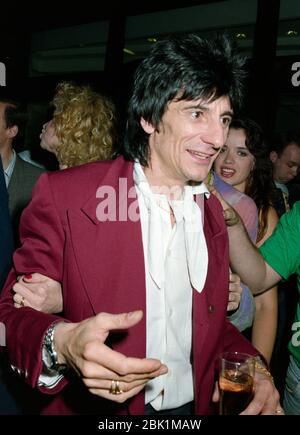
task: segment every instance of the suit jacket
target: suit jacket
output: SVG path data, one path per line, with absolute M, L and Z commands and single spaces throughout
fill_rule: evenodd
M 27 205 L 31 198 L 32 189 L 38 178 L 44 171 L 44 170 L 24 161 L 17 155 L 14 169 L 8 186 L 9 204 L 9 210 L 12 224 L 15 243 L 15 247 L 19 245 L 19 223 L 21 214 L 23 210 Z
M 274 207 L 279 217 L 279 218 L 290 209 L 293 207 L 294 203 L 300 200 L 300 187 L 298 183 L 293 180 L 285 185 L 288 190 L 288 196 L 287 194 L 285 198 L 283 191 L 280 188 L 275 186 L 276 191 L 274 201 Z
M 0 294 L 12 264 L 13 243 L 13 239 L 9 213 L 8 206 L 8 196 L 6 187 L 1 158 L 0 159 Z M 4 357 L 0 354 L 0 415 L 7 414 L 17 414 L 21 412 L 12 393 L 16 391 L 13 387 L 11 391 L 11 373 L 7 374 L 6 369 L 7 365 L 5 363 Z M 0 345 L 4 337 L 0 336 Z M 0 333 L 2 333 L 2 328 Z
M 291 206 L 293 206 L 295 202 L 299 201 L 300 199 L 300 187 L 299 176 L 298 178 L 298 182 L 294 181 L 292 182 L 287 185 L 289 192 L 289 202 Z
M 37 271 L 63 283 L 64 317 L 70 321 L 77 322 L 101 312 L 118 313 L 140 309 L 146 313 L 145 271 L 140 221 L 126 220 L 123 211 L 134 207 L 133 188 L 133 164 L 119 158 L 112 162 L 98 162 L 58 172 L 42 175 L 35 188 L 32 201 L 23 214 L 21 224 L 21 235 L 24 245 L 14 254 L 14 262 L 17 273 L 28 273 Z M 253 354 L 258 353 L 225 318 L 228 298 L 228 244 L 227 231 L 219 202 L 212 194 L 204 206 L 205 213 L 204 226 L 209 255 L 208 274 L 203 292 L 193 291 L 193 358 L 195 409 L 197 414 L 212 413 L 211 400 L 219 355 L 222 351 L 237 350 Z M 49 325 L 60 317 L 37 312 L 28 308 L 18 309 L 13 308 L 9 290 L 15 278 L 15 271 L 11 271 L 0 307 L 0 320 L 6 324 L 8 349 L 12 364 L 26 379 L 30 385 L 36 386 L 42 368 L 41 351 L 43 337 Z M 65 379 L 51 390 L 40 387 L 41 391 L 54 395 L 43 413 L 63 414 L 72 413 L 91 413 L 144 414 L 144 392 L 139 394 L 125 404 L 119 405 L 89 394 L 80 381 Z M 140 323 L 123 333 L 109 335 L 109 345 L 128 356 L 146 357 L 146 320 L 144 316 Z M 106 209 L 111 219 L 105 222 L 98 221 L 100 200 L 116 193 L 116 210 L 108 201 Z M 125 186 L 125 192 L 118 189 Z

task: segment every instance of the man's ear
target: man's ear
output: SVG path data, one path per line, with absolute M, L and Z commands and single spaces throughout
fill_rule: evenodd
M 147 134 L 151 134 L 153 133 L 155 129 L 152 124 L 148 122 L 142 117 L 140 121 L 140 123 L 143 129 Z
M 8 128 L 7 131 L 7 137 L 11 139 L 13 139 L 18 133 L 18 126 L 16 125 L 13 126 Z
M 271 151 L 269 156 L 272 163 L 275 163 L 277 161 L 278 157 L 278 155 L 276 151 Z

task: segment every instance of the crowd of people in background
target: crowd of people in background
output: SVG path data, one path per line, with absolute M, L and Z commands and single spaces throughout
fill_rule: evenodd
M 272 179 L 272 168 L 262 130 L 257 123 L 250 119 L 234 119 L 230 126 L 228 137 L 214 165 L 215 171 L 221 179 L 253 199 L 257 207 L 258 219 L 258 229 L 255 243 L 259 246 L 272 234 L 278 221 L 278 217 L 272 205 L 272 200 L 275 188 Z M 255 313 L 252 326 L 252 342 L 256 348 L 260 350 L 269 363 L 270 362 L 273 349 L 277 326 L 277 288 L 275 287 L 255 297 Z
M 157 43 L 136 71 L 124 140 L 121 147 L 115 105 L 109 98 L 94 91 L 90 86 L 66 82 L 58 83 L 51 105 L 53 115 L 41 127 L 40 146 L 54 155 L 61 171 L 54 173 L 25 160 L 14 149 L 14 140 L 25 126 L 25 112 L 18 102 L 0 97 L 0 235 L 0 286 L 4 289 L 0 302 L 0 319 L 7 327 L 7 346 L 0 354 L 0 414 L 35 412 L 64 414 L 96 412 L 118 414 L 212 414 L 218 393 L 214 389 L 217 357 L 222 351 L 231 349 L 246 352 L 258 358 L 255 395 L 245 414 L 283 414 L 269 371 L 270 367 L 280 394 L 285 390 L 284 409 L 287 414 L 300 414 L 300 356 L 295 344 L 289 344 L 290 360 L 287 345 L 292 338 L 294 317 L 300 321 L 299 293 L 300 257 L 296 241 L 300 233 L 299 211 L 300 203 L 300 134 L 286 131 L 268 139 L 259 125 L 252 118 L 235 116 L 242 102 L 244 65 L 231 40 L 225 36 L 209 41 L 192 34 L 175 36 Z M 134 222 L 99 222 L 96 212 L 99 200 L 97 188 L 103 184 L 119 193 L 118 179 L 126 179 L 129 205 L 133 202 L 129 188 L 135 188 L 141 220 L 139 228 Z M 25 408 L 25 393 L 19 394 L 19 382 L 10 383 L 7 368 L 15 378 L 22 377 L 42 395 L 51 391 L 51 400 L 43 400 L 36 410 Z M 269 252 L 277 248 L 285 266 L 278 266 L 278 259 Z M 66 369 L 76 372 L 79 379 L 69 378 Z M 21 331 L 31 330 L 30 344 Z M 181 193 L 177 197 L 171 189 L 179 185 Z M 264 398 L 258 406 L 257 391 Z M 259 247 L 266 264 L 253 246 Z M 283 240 L 293 248 L 284 248 Z M 119 196 L 118 209 L 124 199 Z M 250 277 L 247 266 L 256 277 Z M 237 296 L 238 303 L 230 305 Z

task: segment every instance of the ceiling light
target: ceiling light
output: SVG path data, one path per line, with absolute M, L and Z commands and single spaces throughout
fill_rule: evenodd
M 135 53 L 135 52 L 129 49 L 125 48 L 123 48 L 124 53 L 131 55 L 133 55 L 134 57 Z
M 246 34 L 244 33 L 236 33 L 235 36 L 237 39 L 246 39 Z
M 290 37 L 295 36 L 299 35 L 298 34 L 298 31 L 294 30 L 288 30 L 286 33 L 286 35 Z

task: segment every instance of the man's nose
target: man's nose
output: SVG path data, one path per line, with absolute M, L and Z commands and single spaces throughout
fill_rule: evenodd
M 211 121 L 207 126 L 207 133 L 206 131 L 205 141 L 210 144 L 216 150 L 218 150 L 224 145 L 227 135 L 228 132 L 220 122 Z
M 297 176 L 298 172 L 298 168 L 295 166 L 294 165 L 291 169 L 290 167 L 291 171 L 291 172 L 293 176 L 293 178 Z

